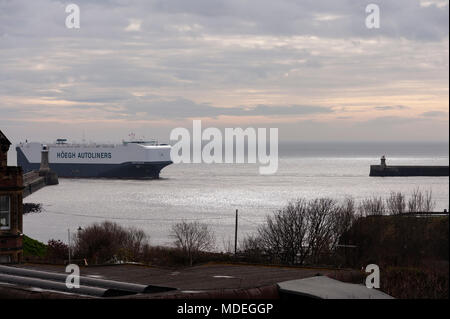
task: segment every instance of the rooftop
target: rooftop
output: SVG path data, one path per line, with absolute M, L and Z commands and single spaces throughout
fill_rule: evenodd
M 349 272 L 345 270 L 338 270 L 319 268 L 286 267 L 234 264 L 228 264 L 210 263 L 203 265 L 178 269 L 163 268 L 129 264 L 105 266 L 80 267 L 82 277 L 119 281 L 123 282 L 172 288 L 177 290 L 143 294 L 136 294 L 120 298 L 185 298 L 196 297 L 209 298 L 226 296 L 226 292 L 234 298 L 241 296 L 255 296 L 259 298 L 278 298 L 278 283 L 308 278 L 320 275 L 324 276 L 336 274 L 336 272 Z M 38 287 L 34 287 L 21 284 L 15 285 L 0 283 L 0 297 L 6 294 L 11 297 L 15 295 L 19 298 L 42 298 L 39 294 L 47 293 L 51 297 L 62 298 L 67 297 L 67 292 L 47 291 L 40 291 Z M 65 266 L 30 264 L 23 264 L 15 267 L 57 273 L 65 273 Z

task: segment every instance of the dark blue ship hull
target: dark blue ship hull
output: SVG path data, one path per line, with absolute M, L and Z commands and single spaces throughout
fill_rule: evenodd
M 59 177 L 78 178 L 113 178 L 136 179 L 155 179 L 159 178 L 160 171 L 166 166 L 167 166 L 173 163 L 170 161 L 164 161 L 160 162 L 126 162 L 119 164 L 93 164 L 49 163 L 50 169 L 56 172 Z M 34 170 L 39 170 L 40 163 L 30 163 L 19 147 L 17 147 L 17 165 L 22 167 L 24 173 Z

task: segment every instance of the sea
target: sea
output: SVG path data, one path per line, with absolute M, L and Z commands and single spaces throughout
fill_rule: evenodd
M 42 203 L 43 212 L 24 215 L 24 234 L 47 243 L 51 239 L 58 239 L 68 243 L 68 234 L 102 221 L 113 221 L 125 227 L 132 227 L 144 230 L 152 245 L 172 245 L 174 240 L 171 234 L 172 225 L 182 221 L 196 221 L 208 224 L 216 236 L 216 247 L 220 250 L 226 250 L 233 245 L 237 210 L 238 216 L 238 241 L 257 231 L 259 225 L 265 222 L 266 218 L 290 202 L 299 198 L 312 199 L 320 197 L 331 197 L 339 201 L 352 196 L 356 201 L 375 196 L 387 197 L 392 192 L 402 192 L 408 197 L 416 189 L 432 191 L 436 212 L 449 208 L 449 177 L 369 177 L 370 164 L 379 164 L 381 155 L 386 155 L 388 165 L 449 165 L 449 143 L 355 143 L 283 143 L 279 147 L 279 163 L 277 173 L 272 175 L 259 175 L 259 164 L 173 164 L 163 169 L 160 180 L 65 179 L 60 177 L 59 185 L 46 187 L 25 198 L 23 202 Z

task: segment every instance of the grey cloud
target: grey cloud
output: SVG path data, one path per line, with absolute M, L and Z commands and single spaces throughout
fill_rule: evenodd
M 447 112 L 439 111 L 429 111 L 421 114 L 422 116 L 427 117 L 448 117 L 449 114 Z
M 257 105 L 253 107 L 217 107 L 207 104 L 199 104 L 189 100 L 180 98 L 176 100 L 168 101 L 140 102 L 140 104 L 134 103 L 127 108 L 129 114 L 135 114 L 141 112 L 147 113 L 150 117 L 171 118 L 175 118 L 179 119 L 184 118 L 207 117 L 213 118 L 224 115 L 229 116 L 273 116 L 292 115 L 296 116 L 316 114 L 330 113 L 334 111 L 329 107 L 315 106 L 295 105 L 279 106 Z
M 0 0 L 0 103 L 10 97 L 27 99 L 26 105 L 18 105 L 15 113 L 9 101 L 0 117 L 35 118 L 52 112 L 52 108 L 42 104 L 27 105 L 38 98 L 76 102 L 59 110 L 66 117 L 90 117 L 96 108 L 101 119 L 143 118 L 139 113 L 146 113 L 148 118 L 184 119 L 190 117 L 247 116 L 296 117 L 325 114 L 341 115 L 337 107 L 316 107 L 314 103 L 345 105 L 347 96 L 354 100 L 360 97 L 366 101 L 389 96 L 427 96 L 431 86 L 437 97 L 448 94 L 448 5 L 440 8 L 434 5 L 423 7 L 418 0 L 380 0 L 381 29 L 370 30 L 365 27 L 365 3 L 352 0 L 333 1 L 317 0 L 252 0 L 105 0 L 99 1 L 81 0 L 73 1 L 81 7 L 81 30 L 65 29 L 65 3 L 55 0 Z M 412 125 L 413 119 L 382 118 L 369 123 L 381 128 L 398 124 Z M 142 21 L 141 32 L 124 31 L 132 18 Z M 426 112 L 422 115 L 425 123 L 442 122 L 439 114 Z M 407 108 L 399 105 L 373 107 L 369 103 L 368 108 L 383 111 Z M 310 130 L 317 135 L 321 129 L 316 122 Z M 224 98 L 230 100 L 229 107 L 222 107 Z M 197 104 L 193 100 L 210 102 Z M 366 129 L 361 125 L 359 133 Z
M 379 125 L 379 128 L 382 129 L 386 126 L 395 125 L 414 122 L 414 121 L 418 121 L 421 120 L 416 118 L 410 117 L 390 116 L 383 116 L 381 117 L 377 117 L 364 122 L 363 121 L 364 125 L 367 124 L 374 124 Z
M 400 110 L 409 109 L 409 107 L 401 105 L 397 105 L 393 106 L 378 106 L 373 109 L 378 110 L 385 111 L 388 110 Z
M 367 3 L 348 0 L 338 1 L 315 0 L 297 1 L 282 1 L 260 0 L 256 2 L 236 0 L 221 1 L 217 0 L 194 0 L 190 1 L 178 0 L 158 0 L 147 3 L 151 10 L 168 14 L 176 15 L 183 19 L 187 15 L 193 17 L 199 22 L 218 33 L 231 33 L 236 32 L 239 26 L 239 33 L 264 34 L 313 35 L 319 36 L 340 37 L 362 36 L 369 37 L 382 35 L 395 37 L 400 36 L 413 39 L 432 40 L 440 39 L 447 36 L 448 12 L 448 6 L 440 8 L 434 5 L 426 7 L 420 5 L 420 1 L 402 0 L 383 0 L 377 1 L 381 12 L 381 21 L 382 27 L 375 32 L 366 28 L 364 23 L 366 15 L 365 10 Z M 323 20 L 317 18 L 326 17 Z
M 421 6 L 419 0 L 381 0 L 377 1 L 381 11 L 381 28 L 376 30 L 366 28 L 364 22 L 366 17 L 365 8 L 367 3 L 348 0 L 337 1 L 317 0 L 291 1 L 256 0 L 252 1 L 232 0 L 155 0 L 103 1 L 77 1 L 81 8 L 83 25 L 78 33 L 70 32 L 64 27 L 65 12 L 63 2 L 48 0 L 32 0 L 0 1 L 0 34 L 18 35 L 22 34 L 35 35 L 44 33 L 48 36 L 62 36 L 74 38 L 80 35 L 91 37 L 103 36 L 111 38 L 128 37 L 124 31 L 129 19 L 139 19 L 143 21 L 143 29 L 151 34 L 159 33 L 160 37 L 170 35 L 168 24 L 197 24 L 203 26 L 199 33 L 219 34 L 312 35 L 316 36 L 345 38 L 350 37 L 401 37 L 426 41 L 435 41 L 448 37 L 448 6 L 440 7 L 433 5 L 427 7 Z

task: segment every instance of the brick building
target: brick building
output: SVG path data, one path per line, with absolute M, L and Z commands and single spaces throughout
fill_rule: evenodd
M 0 263 L 16 263 L 21 261 L 23 241 L 22 234 L 23 226 L 23 208 L 22 204 L 23 188 L 23 173 L 21 167 L 17 167 L 7 166 L 7 153 L 10 147 L 11 143 L 0 130 Z

